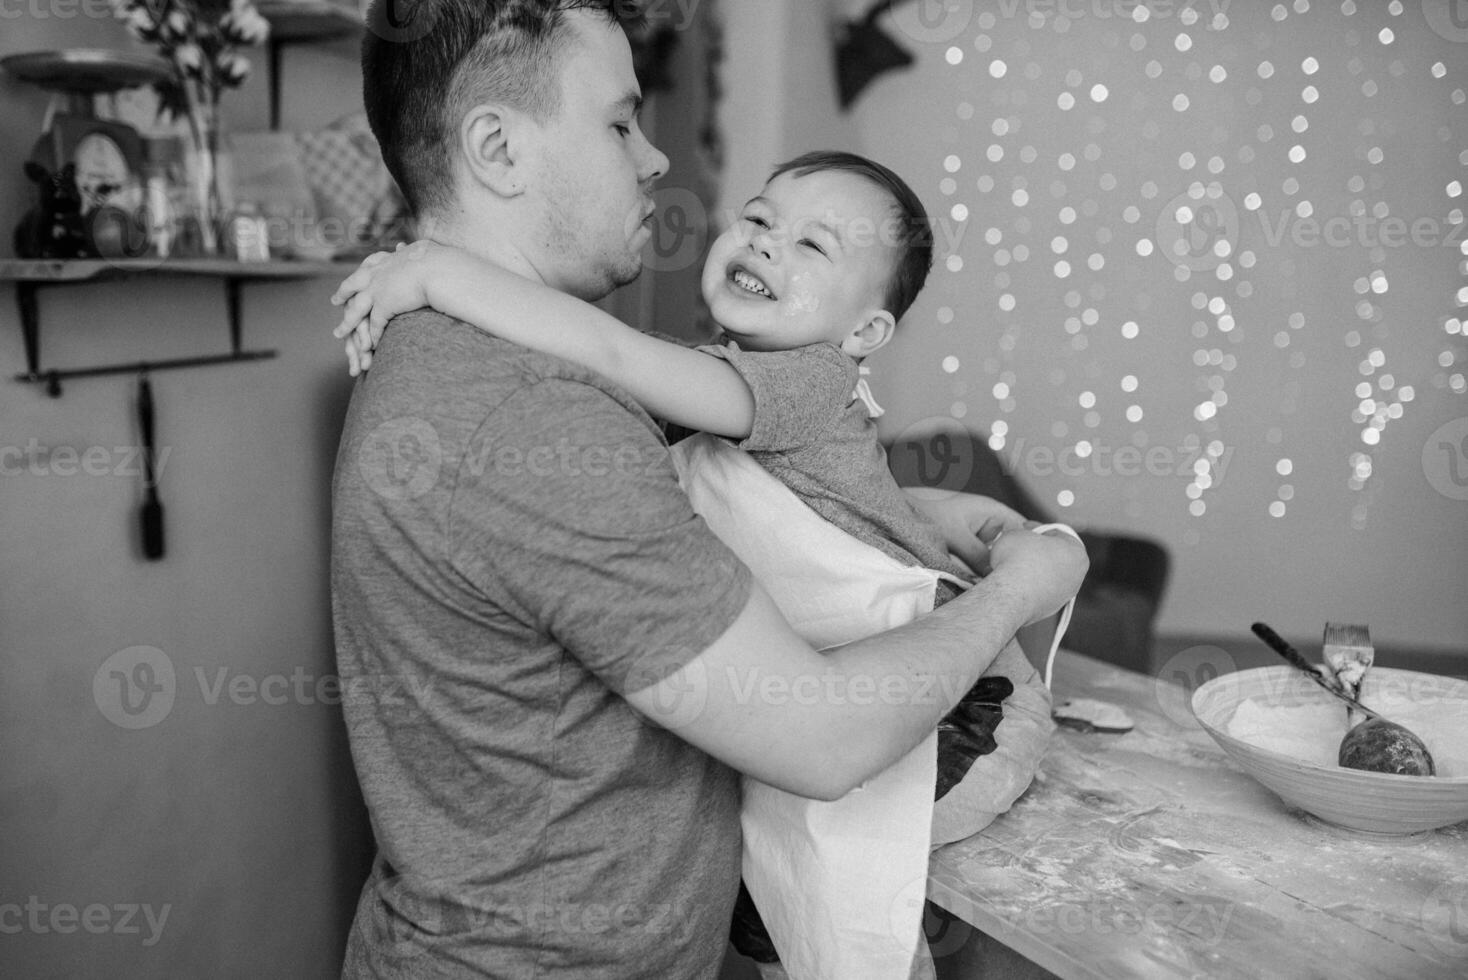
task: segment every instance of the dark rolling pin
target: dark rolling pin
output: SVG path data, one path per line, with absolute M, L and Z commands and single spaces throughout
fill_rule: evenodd
M 154 406 L 150 383 L 144 375 L 139 382 L 138 407 L 145 476 L 145 498 L 141 511 L 142 544 L 144 557 L 151 561 L 160 560 L 164 554 L 164 539 L 163 508 L 157 492 L 157 475 L 155 470 L 154 421 Z

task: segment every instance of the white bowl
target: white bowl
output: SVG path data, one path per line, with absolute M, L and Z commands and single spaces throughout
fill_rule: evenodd
M 1468 820 L 1468 775 L 1421 777 L 1361 771 L 1296 759 L 1228 735 L 1228 724 L 1238 706 L 1249 698 L 1267 706 L 1292 706 L 1315 703 L 1329 696 L 1292 667 L 1280 665 L 1225 674 L 1198 687 L 1191 700 L 1192 712 L 1205 730 L 1241 769 L 1291 805 L 1330 823 L 1360 831 L 1389 834 L 1418 833 Z M 1376 667 L 1368 675 L 1362 701 L 1392 717 L 1380 696 L 1373 700 L 1372 692 L 1421 705 L 1437 698 L 1443 709 L 1468 720 L 1468 682 L 1418 672 Z

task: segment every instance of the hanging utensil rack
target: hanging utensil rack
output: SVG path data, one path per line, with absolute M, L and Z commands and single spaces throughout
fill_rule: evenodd
M 140 260 L 0 260 L 0 282 L 14 282 L 18 313 L 25 346 L 26 371 L 15 375 L 15 381 L 44 384 L 50 397 L 60 397 L 64 380 L 128 373 L 136 373 L 265 360 L 278 356 L 274 349 L 247 350 L 242 347 L 242 289 L 247 283 L 294 280 L 334 275 L 343 277 L 355 267 L 349 263 L 282 261 L 252 264 L 220 259 Z M 78 367 L 44 368 L 41 364 L 41 325 L 40 296 L 42 289 L 89 284 L 143 276 L 152 277 L 176 276 L 209 278 L 222 281 L 226 298 L 230 347 L 227 353 L 157 360 L 146 360 Z

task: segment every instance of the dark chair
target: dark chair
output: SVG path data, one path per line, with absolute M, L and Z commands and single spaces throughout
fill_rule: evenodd
M 1090 558 L 1090 570 L 1080 591 L 1064 647 L 1133 670 L 1149 672 L 1154 621 L 1164 595 L 1169 569 L 1169 554 L 1160 543 L 1139 537 L 1078 528 Z M 981 494 L 1001 501 L 1032 520 L 1050 522 L 1056 519 L 1009 473 L 983 436 L 954 423 L 904 433 L 888 447 L 889 464 L 899 485 L 932 487 Z

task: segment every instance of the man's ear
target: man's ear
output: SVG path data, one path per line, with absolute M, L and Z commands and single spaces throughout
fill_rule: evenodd
M 869 312 L 862 324 L 845 337 L 840 345 L 843 352 L 852 357 L 861 358 L 871 354 L 885 346 L 895 333 L 896 321 L 889 311 L 883 309 Z
M 517 196 L 525 191 L 524 167 L 518 167 L 525 148 L 521 144 L 530 134 L 524 130 L 528 122 L 520 113 L 492 104 L 475 105 L 464 117 L 459 128 L 460 157 L 467 177 L 503 197 Z

